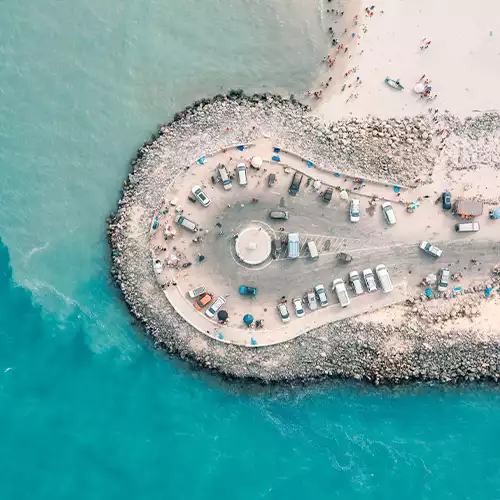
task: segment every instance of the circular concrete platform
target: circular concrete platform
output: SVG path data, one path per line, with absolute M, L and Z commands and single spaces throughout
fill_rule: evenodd
M 235 244 L 236 254 L 241 261 L 249 265 L 257 265 L 262 263 L 268 259 L 271 253 L 271 238 L 267 231 L 263 228 L 258 226 L 251 226 L 240 232 Z

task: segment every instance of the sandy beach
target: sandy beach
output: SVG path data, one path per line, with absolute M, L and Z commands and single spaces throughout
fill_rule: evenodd
M 362 117 L 370 114 L 385 117 L 413 115 L 425 112 L 431 107 L 447 110 L 462 118 L 480 112 L 498 109 L 500 104 L 497 83 L 500 78 L 500 17 L 498 13 L 498 3 L 493 0 L 483 0 L 478 7 L 462 2 L 422 0 L 418 2 L 381 0 L 375 4 L 354 2 L 344 3 L 345 14 L 341 17 L 325 12 L 323 20 L 326 31 L 331 25 L 339 43 L 348 48 L 347 53 L 332 46 L 330 53 L 336 61 L 331 70 L 325 62 L 315 89 L 323 89 L 322 98 L 312 104 L 316 106 L 316 114 L 329 121 L 352 116 Z M 436 98 L 429 102 L 413 92 L 414 85 L 424 73 L 429 80 Z M 383 81 L 388 76 L 401 81 L 405 88 L 402 92 L 391 88 Z M 320 87 L 321 81 L 327 81 L 331 75 L 332 79 L 327 89 Z M 356 71 L 345 77 L 345 73 L 355 67 Z M 333 4 L 325 1 L 325 11 Z M 356 83 L 358 75 L 362 84 Z M 374 14 L 368 16 L 366 9 Z M 420 49 L 428 43 L 428 48 Z

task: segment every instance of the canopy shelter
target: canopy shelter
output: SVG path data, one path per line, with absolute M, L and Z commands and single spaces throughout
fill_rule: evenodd
M 495 208 L 497 209 L 490 210 L 489 215 L 491 219 L 500 219 L 500 208 Z
M 483 211 L 483 202 L 474 200 L 464 199 L 459 199 L 455 204 L 454 212 L 462 217 L 473 217 L 477 216 L 482 215 Z

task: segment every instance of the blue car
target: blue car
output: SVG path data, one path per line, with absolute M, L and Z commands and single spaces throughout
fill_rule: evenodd
M 450 210 L 452 206 L 451 201 L 451 195 L 449 191 L 445 191 L 442 195 L 442 203 L 443 209 L 448 210 Z
M 258 289 L 254 287 L 240 286 L 239 289 L 239 293 L 243 295 L 248 295 L 255 296 L 257 295 Z

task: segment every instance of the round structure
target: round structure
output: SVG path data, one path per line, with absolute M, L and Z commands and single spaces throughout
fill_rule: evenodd
M 249 265 L 257 265 L 266 261 L 269 257 L 271 253 L 271 239 L 268 233 L 262 227 L 252 226 L 241 231 L 235 243 L 236 254 L 241 261 Z

